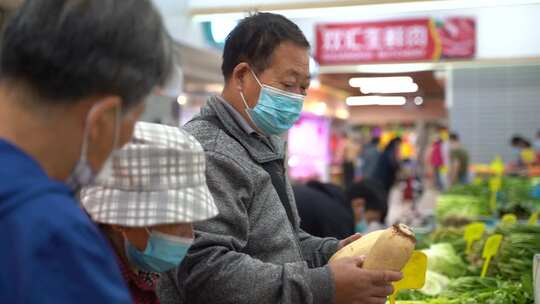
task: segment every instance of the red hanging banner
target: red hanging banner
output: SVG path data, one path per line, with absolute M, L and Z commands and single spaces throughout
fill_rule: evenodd
M 427 18 L 422 18 L 377 22 L 355 23 L 343 23 L 321 24 L 316 26 L 316 58 L 320 64 L 346 64 L 436 60 L 443 58 L 473 58 L 475 53 L 476 40 L 475 19 L 458 17 L 437 21 Z

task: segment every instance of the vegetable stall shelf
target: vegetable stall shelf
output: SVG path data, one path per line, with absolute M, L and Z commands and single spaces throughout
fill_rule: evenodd
M 437 228 L 422 241 L 420 249 L 428 256 L 428 271 L 426 277 L 426 283 L 422 289 L 399 292 L 397 304 L 534 304 L 533 271 L 533 255 L 540 253 L 540 227 L 535 219 L 527 223 L 527 217 L 540 209 L 540 200 L 533 195 L 535 185 L 528 179 L 504 177 L 501 188 L 497 195 L 497 209 L 491 209 L 489 189 L 486 183 L 455 187 L 440 196 L 436 209 Z M 486 277 L 480 276 L 485 259 L 485 246 L 488 238 L 496 233 L 503 237 L 494 257 L 488 265 Z M 485 223 L 485 230 L 473 244 L 470 251 L 466 251 L 466 243 L 464 239 L 465 226 L 477 222 Z M 499 220 L 503 215 L 511 212 L 518 220 L 514 223 Z

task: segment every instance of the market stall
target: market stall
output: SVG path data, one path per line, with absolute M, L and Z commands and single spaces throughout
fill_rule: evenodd
M 398 295 L 398 303 L 434 304 L 473 303 L 499 303 L 509 304 L 534 303 L 534 285 L 533 260 L 536 254 L 540 253 L 540 227 L 537 222 L 540 208 L 540 198 L 533 196 L 540 180 L 521 177 L 499 176 L 486 179 L 478 179 L 472 184 L 453 187 L 439 196 L 436 207 L 436 228 L 431 231 L 423 231 L 419 227 L 417 234 L 418 242 L 416 248 L 421 250 L 429 257 L 425 284 L 421 289 L 402 292 Z M 493 178 L 500 178 L 500 186 L 494 187 Z

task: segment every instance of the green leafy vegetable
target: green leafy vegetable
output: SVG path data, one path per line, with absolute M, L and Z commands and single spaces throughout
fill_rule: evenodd
M 437 199 L 436 216 L 438 221 L 441 222 L 448 218 L 455 217 L 453 218 L 475 219 L 479 217 L 492 215 L 491 214 L 489 202 L 486 198 L 467 195 L 443 194 Z
M 501 304 L 525 304 L 532 303 L 532 294 L 525 292 L 521 282 L 504 281 L 489 277 L 482 278 L 478 277 L 463 277 L 451 282 L 446 291 L 441 294 L 443 298 L 450 299 L 449 304 L 460 303 L 467 304 L 472 303 Z
M 460 256 L 457 255 L 454 249 L 451 244 L 447 243 L 432 244 L 429 249 L 423 250 L 423 251 L 428 257 L 428 270 L 440 273 L 451 278 L 459 277 L 465 275 L 467 271 L 467 266 Z
M 464 228 L 448 227 L 441 227 L 432 232 L 428 239 L 428 244 L 445 243 L 450 243 L 457 252 L 462 253 L 465 251 L 466 243 L 463 237 L 464 232 Z
M 494 260 L 493 273 L 505 278 L 518 281 L 522 279 L 523 275 L 531 272 L 533 255 L 540 252 L 540 226 L 518 224 L 516 225 L 499 227 L 496 232 L 503 234 L 503 240 L 498 254 Z

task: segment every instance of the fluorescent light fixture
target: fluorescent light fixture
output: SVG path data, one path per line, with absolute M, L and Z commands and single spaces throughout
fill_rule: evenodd
M 346 99 L 346 104 L 349 106 L 371 106 L 375 105 L 382 106 L 402 106 L 406 104 L 406 98 L 402 96 L 378 96 L 351 96 Z
M 393 85 L 379 84 L 375 85 L 371 85 L 361 86 L 361 93 L 366 94 L 376 93 L 381 94 L 404 93 L 412 93 L 418 91 L 418 85 L 415 83 L 404 83 L 406 84 Z
M 359 87 L 375 85 L 383 84 L 390 85 L 395 85 L 408 84 L 413 83 L 413 79 L 408 76 L 398 76 L 394 77 L 357 77 L 349 79 L 349 85 L 352 87 Z
M 376 93 L 380 94 L 403 93 L 410 93 L 418 91 L 418 85 L 414 83 L 412 78 L 408 76 L 398 76 L 396 77 L 363 77 L 351 78 L 349 81 L 349 85 L 352 87 L 360 87 L 361 92 L 364 94 L 369 94 Z
M 418 106 L 422 105 L 424 103 L 424 99 L 420 96 L 418 96 L 414 98 L 414 104 Z
M 332 16 L 338 16 L 342 19 L 357 19 L 364 16 L 369 17 L 376 15 L 386 15 L 400 13 L 415 13 L 463 9 L 486 8 L 501 6 L 509 6 L 539 4 L 540 0 L 453 0 L 417 1 L 381 3 L 375 4 L 372 0 L 372 4 L 341 6 L 338 4 L 330 4 L 326 7 L 311 7 L 307 6 L 304 8 L 287 8 L 286 4 L 281 7 L 275 7 L 260 5 L 245 5 L 239 6 L 227 5 L 223 5 L 221 13 L 213 7 L 208 7 L 191 5 L 193 19 L 198 22 L 211 21 L 222 19 L 230 19 L 239 20 L 246 16 L 248 11 L 256 9 L 260 11 L 267 11 L 283 15 L 289 19 L 318 18 Z

